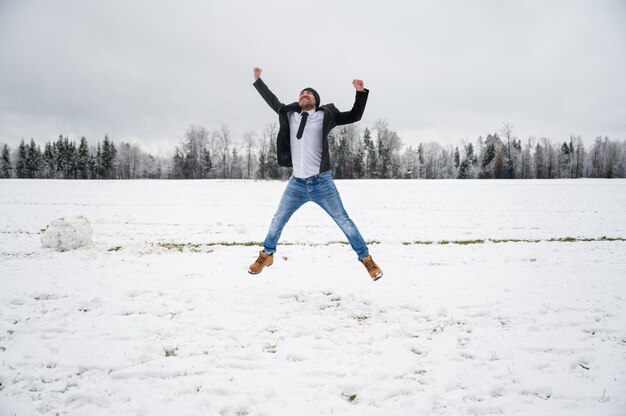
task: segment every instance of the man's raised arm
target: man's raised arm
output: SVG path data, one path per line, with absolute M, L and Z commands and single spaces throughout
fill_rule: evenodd
M 279 109 L 284 105 L 269 89 L 265 84 L 261 78 L 262 69 L 258 67 L 253 67 L 253 74 L 255 81 L 253 85 L 255 87 L 262 97 L 273 110 L 278 113 Z
M 356 91 L 356 95 L 355 100 L 353 107 L 350 111 L 346 112 L 339 112 L 336 117 L 337 125 L 342 125 L 351 123 L 359 121 L 362 117 L 364 111 L 368 96 L 369 90 L 364 88 L 364 84 L 362 80 L 358 79 L 354 79 L 352 83 Z

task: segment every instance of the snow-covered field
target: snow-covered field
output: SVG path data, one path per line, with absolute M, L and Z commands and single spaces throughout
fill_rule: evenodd
M 0 415 L 493 415 L 626 415 L 626 180 L 492 181 L 336 181 L 346 208 L 370 245 L 370 251 L 386 275 L 374 284 L 332 221 L 316 205 L 306 204 L 287 225 L 273 266 L 256 277 L 245 272 L 256 255 L 286 182 L 218 181 L 69 181 L 1 180 L 0 193 Z M 61 253 L 41 246 L 41 230 L 56 218 L 81 215 L 91 220 L 93 245 Z M 444 240 L 485 242 L 439 244 Z M 575 241 L 549 241 L 570 237 Z

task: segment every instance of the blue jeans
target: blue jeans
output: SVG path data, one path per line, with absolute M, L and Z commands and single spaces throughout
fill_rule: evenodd
M 311 201 L 317 204 L 329 214 L 346 236 L 352 248 L 356 253 L 360 261 L 369 255 L 367 246 L 357 227 L 349 217 L 343 206 L 342 202 L 331 175 L 330 170 L 316 175 L 303 179 L 291 177 L 283 194 L 277 210 L 273 218 L 267 235 L 264 242 L 264 249 L 266 253 L 275 253 L 277 243 L 284 227 L 294 212 L 305 203 Z

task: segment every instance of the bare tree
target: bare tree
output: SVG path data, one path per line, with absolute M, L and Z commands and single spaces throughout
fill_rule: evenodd
M 231 142 L 230 131 L 226 124 L 222 124 L 221 128 L 218 133 L 218 137 L 219 143 L 218 151 L 221 157 L 222 173 L 224 179 L 226 179 L 229 171 L 228 167 L 228 163 L 229 151 Z
M 532 153 L 531 149 L 533 148 L 533 144 L 535 140 L 534 136 L 529 136 L 526 144 L 524 148 L 521 159 L 521 177 L 524 179 L 529 179 L 534 178 L 533 161 Z
M 513 125 L 507 122 L 503 126 L 501 130 L 502 138 L 505 143 L 505 161 L 504 178 L 511 179 L 516 177 L 516 161 L 517 157 L 516 146 L 516 138 L 513 134 Z
M 247 173 L 246 178 L 251 178 L 252 176 L 253 161 L 252 156 L 252 150 L 255 146 L 256 138 L 255 140 L 256 133 L 253 131 L 244 133 L 244 143 L 246 151 L 246 169 Z
M 209 139 L 209 133 L 207 129 L 198 125 L 191 125 L 187 130 L 183 138 L 180 152 L 181 158 L 183 177 L 193 179 L 203 178 L 203 168 L 204 164 L 203 159 L 204 153 L 204 149 Z

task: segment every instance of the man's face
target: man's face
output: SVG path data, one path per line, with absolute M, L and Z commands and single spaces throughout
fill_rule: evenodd
M 309 91 L 305 90 L 300 93 L 298 102 L 301 108 L 302 109 L 306 111 L 315 108 L 316 102 L 314 95 Z

